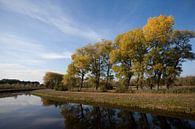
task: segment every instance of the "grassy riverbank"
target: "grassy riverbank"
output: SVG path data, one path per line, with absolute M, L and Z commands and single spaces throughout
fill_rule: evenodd
M 57 91 L 46 89 L 42 90 L 39 90 L 33 91 L 33 94 L 52 100 L 63 102 L 75 102 L 87 104 L 103 105 L 107 105 L 115 107 L 129 108 L 136 111 L 141 111 L 139 110 L 145 111 L 154 112 L 152 111 L 163 112 L 170 115 L 171 114 L 175 114 L 183 116 L 184 114 L 189 115 L 193 118 L 195 119 L 195 95 L 194 93 L 188 94 L 178 94 L 168 93 L 164 94 L 152 93 L 111 93 L 89 92 L 81 92 Z

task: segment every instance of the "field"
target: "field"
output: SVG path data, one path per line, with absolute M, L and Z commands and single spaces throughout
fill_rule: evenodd
M 33 94 L 52 100 L 53 100 L 61 102 L 74 102 L 86 104 L 103 105 L 111 106 L 113 107 L 126 108 L 137 111 L 152 112 L 162 113 L 169 115 L 185 116 L 188 115 L 192 118 L 195 119 L 195 93 L 190 93 L 186 94 L 182 93 L 178 94 L 172 93 L 164 93 L 166 94 L 158 93 L 142 93 L 144 92 L 136 93 L 114 93 L 92 92 L 78 92 L 62 91 L 58 91 L 46 89 L 42 90 L 39 90 L 33 91 Z

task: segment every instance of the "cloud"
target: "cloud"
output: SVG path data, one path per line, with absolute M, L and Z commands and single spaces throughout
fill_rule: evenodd
M 58 71 L 46 68 L 44 69 L 34 68 L 28 67 L 24 65 L 15 63 L 0 63 L 0 77 L 1 79 L 6 78 L 14 79 L 25 80 L 37 81 L 42 82 L 42 79 L 46 71 L 50 71 L 62 73 L 59 71 Z
M 42 45 L 37 41 L 29 40 L 30 39 L 25 39 L 15 35 L 5 34 L 1 34 L 0 32 L 0 61 L 1 59 L 0 68 L 0 79 L 5 78 L 14 78 L 22 80 L 30 80 L 34 81 L 38 80 L 38 81 L 42 82 L 42 79 L 46 71 L 50 71 L 61 72 L 59 71 L 53 70 L 56 68 L 48 68 L 48 66 L 46 66 L 48 60 L 50 60 L 55 63 L 56 62 L 52 60 L 59 60 L 70 59 L 71 52 L 68 51 L 56 52 L 53 50 L 51 50 Z
M 30 80 L 37 81 L 35 80 L 41 81 L 42 78 L 45 72 L 45 70 L 39 69 L 33 69 L 20 64 L 14 64 L 0 63 L 0 78 L 13 78 L 23 80 Z
M 2 56 L 1 54 L 0 57 L 3 56 L 4 56 L 4 58 L 10 57 L 11 58 L 15 57 L 15 59 L 24 59 L 28 62 L 39 62 L 38 58 L 39 59 L 41 60 L 46 59 L 52 59 L 50 60 L 59 59 L 70 59 L 71 57 L 72 52 L 67 51 L 67 50 L 60 53 L 52 50 L 50 50 L 42 45 L 37 41 L 30 41 L 32 40 L 22 38 L 14 35 L 6 34 L 0 34 L 0 42 L 1 48 L 0 48 Z
M 27 39 L 22 38 L 15 35 L 9 34 L 5 34 L 1 33 L 0 36 L 0 45 L 4 47 L 6 47 L 13 50 L 21 50 L 32 51 L 37 50 L 35 51 L 39 51 L 44 48 L 43 47 L 43 46 L 35 42 L 38 42 L 36 41 L 30 41 Z
M 10 10 L 17 13 L 28 16 L 32 18 L 53 26 L 65 34 L 71 35 L 83 38 L 88 39 L 95 41 L 102 39 L 102 36 L 96 32 L 85 25 L 80 25 L 80 24 L 75 22 L 72 18 L 68 16 L 61 10 L 60 5 L 59 7 L 52 4 L 47 1 L 44 1 L 44 5 L 48 5 L 46 6 L 41 6 L 40 3 L 35 3 L 25 0 L 16 1 L 8 0 L 0 0 L 0 3 L 3 8 L 6 9 L 10 11 Z
M 70 52 L 64 52 L 62 53 L 45 53 L 41 55 L 42 58 L 47 59 L 67 59 L 71 58 L 72 53 Z

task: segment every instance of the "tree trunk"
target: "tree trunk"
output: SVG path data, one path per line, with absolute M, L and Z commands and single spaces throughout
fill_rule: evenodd
M 161 73 L 162 72 L 158 73 L 158 77 L 157 84 L 157 90 L 159 90 L 160 83 L 161 77 Z
M 169 77 L 167 81 L 166 88 L 169 89 L 172 79 Z
M 99 85 L 99 77 L 97 77 L 96 82 L 96 91 L 98 89 Z
M 141 73 L 141 79 L 140 86 L 142 90 L 143 88 L 144 77 L 144 73 Z
M 130 84 L 130 82 L 132 75 L 129 75 L 128 78 L 126 88 L 127 90 Z
M 97 90 L 99 86 L 100 82 L 99 72 L 97 76 L 96 74 L 96 82 L 95 89 Z
M 139 80 L 140 76 L 138 73 L 137 82 L 136 80 L 136 85 L 137 91 L 139 86 L 139 82 L 140 78 Z
M 83 88 L 84 79 L 84 75 L 86 74 L 82 73 L 81 78 L 81 82 L 79 90 L 80 92 L 81 88 Z
M 168 83 L 166 86 L 168 90 L 170 85 Z
M 152 91 L 153 86 L 150 82 L 150 88 Z
M 106 78 L 106 82 L 105 87 L 108 88 L 109 79 L 110 73 L 110 64 L 108 64 L 108 66 Z
M 101 67 L 101 63 L 99 59 L 98 63 L 97 68 L 98 69 L 96 75 L 96 91 L 98 89 L 100 81 L 100 75 Z

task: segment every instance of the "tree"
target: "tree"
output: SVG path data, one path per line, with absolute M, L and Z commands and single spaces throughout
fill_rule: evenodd
M 187 60 L 193 60 L 195 59 L 195 55 L 192 51 L 192 45 L 188 42 L 190 42 L 190 39 L 195 37 L 195 32 L 184 30 L 186 31 L 176 30 L 174 31 L 173 31 L 170 43 L 170 45 L 169 49 L 166 50 L 165 55 L 166 58 L 165 59 L 166 64 L 164 68 L 164 78 L 167 88 L 173 83 L 177 76 L 179 76 L 182 71 L 182 63 Z
M 72 56 L 72 61 L 71 65 L 69 65 L 67 72 L 64 79 L 65 79 L 66 84 L 68 79 L 69 81 L 69 77 L 73 77 L 79 79 L 80 79 L 80 86 L 79 90 L 83 87 L 84 81 L 87 78 L 91 77 L 92 80 L 94 80 L 96 89 L 98 89 L 98 88 L 100 84 L 100 80 L 101 78 L 106 80 L 105 87 L 107 87 L 112 75 L 111 74 L 111 65 L 109 61 L 110 56 L 109 58 L 110 51 L 113 49 L 112 42 L 113 41 L 103 40 L 100 42 L 98 42 L 92 45 L 93 44 L 89 44 L 81 48 L 77 49 L 75 53 Z
M 126 88 L 130 85 L 130 81 L 133 74 L 137 76 L 137 89 L 138 87 L 138 83 L 141 87 L 144 79 L 145 65 L 145 54 L 147 53 L 146 46 L 145 38 L 143 33 L 142 29 L 134 29 L 134 30 L 127 32 L 118 36 L 118 37 L 116 40 L 116 49 L 111 53 L 112 61 L 112 62 L 116 64 L 113 68 L 117 74 L 117 75 L 119 78 L 123 78 L 124 81 L 125 79 Z
M 95 84 L 95 87 L 97 90 L 100 84 L 100 79 L 102 72 L 102 68 L 101 66 L 103 63 L 100 57 L 100 52 L 98 48 L 98 44 L 97 43 L 93 45 L 91 44 L 87 44 L 89 45 L 85 46 L 86 52 L 86 54 L 89 58 L 89 77 L 93 79 L 91 80 L 94 80 Z
M 71 86 L 78 86 L 80 90 L 84 86 L 84 82 L 92 82 L 95 84 L 95 88 L 98 89 L 100 85 L 109 88 L 114 75 L 118 78 L 120 83 L 127 89 L 129 88 L 132 77 L 133 75 L 135 77 L 134 81 L 136 85 L 142 88 L 145 80 L 150 85 L 151 89 L 155 85 L 159 90 L 159 85 L 166 84 L 167 88 L 173 83 L 177 76 L 179 76 L 182 71 L 182 63 L 187 60 L 191 60 L 195 59 L 195 55 L 192 51 L 192 47 L 190 43 L 190 39 L 195 37 L 195 32 L 189 31 L 173 30 L 174 20 L 173 16 L 163 16 L 161 15 L 157 17 L 149 18 L 146 25 L 141 29 L 134 29 L 119 35 L 116 38 L 114 44 L 108 40 L 103 40 L 99 42 L 93 44 L 89 44 L 81 48 L 77 49 L 75 53 L 72 56 L 72 63 L 68 67 L 67 73 L 64 77 L 64 84 Z
M 146 64 L 145 57 L 147 53 L 147 46 L 144 35 L 142 29 L 135 29 L 133 30 L 128 32 L 124 34 L 123 39 L 122 37 L 121 42 L 125 43 L 127 48 L 128 54 L 132 61 L 132 70 L 135 77 L 136 75 L 137 81 L 136 80 L 137 90 L 139 85 L 142 89 L 142 85 L 144 80 L 144 75 Z
M 129 46 L 128 40 L 127 42 L 124 42 L 126 37 L 128 37 L 128 33 L 127 33 L 125 34 L 118 35 L 115 41 L 115 48 L 110 54 L 110 61 L 113 65 L 114 64 L 112 68 L 116 74 L 116 77 L 121 81 L 124 86 L 125 84 L 125 88 L 128 89 L 129 84 L 130 86 L 130 81 L 133 74 L 132 69 L 132 60 L 130 55 L 129 57 L 129 50 L 128 52 Z
M 80 82 L 80 79 L 77 77 L 76 72 L 77 74 L 77 70 L 73 63 L 72 63 L 68 65 L 67 72 L 63 77 L 63 82 L 62 80 L 64 87 L 65 88 L 63 89 L 68 90 L 74 87 L 79 87 L 78 90 L 80 90 L 80 87 L 78 86 Z
M 57 90 L 61 90 L 62 89 L 62 85 L 63 75 L 59 73 L 51 72 L 46 72 L 46 73 L 43 79 L 44 81 L 44 85 L 48 88 L 54 89 L 55 88 Z
M 151 78 L 155 79 L 155 82 L 157 83 L 157 87 L 159 90 L 160 81 L 161 83 L 161 78 L 163 73 L 165 54 L 164 54 L 169 46 L 170 45 L 171 35 L 173 31 L 174 20 L 172 16 L 162 16 L 161 14 L 161 16 L 150 18 L 149 18 L 147 23 L 144 27 L 143 29 L 144 35 L 149 47 L 147 56 L 148 68 L 148 74 L 150 77 Z
M 86 47 L 82 47 L 84 48 L 77 49 L 75 53 L 72 56 L 72 62 L 74 66 L 74 73 L 77 78 L 80 78 L 81 82 L 80 80 L 80 86 L 79 90 L 81 90 L 82 86 L 83 87 L 85 76 L 89 70 L 89 59 L 90 59 L 89 55 L 86 50 Z
M 113 46 L 112 41 L 106 40 L 101 40 L 103 41 L 97 44 L 96 45 L 99 52 L 100 60 L 102 60 L 102 62 L 101 66 L 100 66 L 103 71 L 103 75 L 102 73 L 103 78 L 105 78 L 105 87 L 107 90 L 110 86 L 110 82 L 109 81 L 114 77 L 111 75 L 112 71 L 111 69 L 112 65 L 110 61 L 110 53 L 113 49 Z

